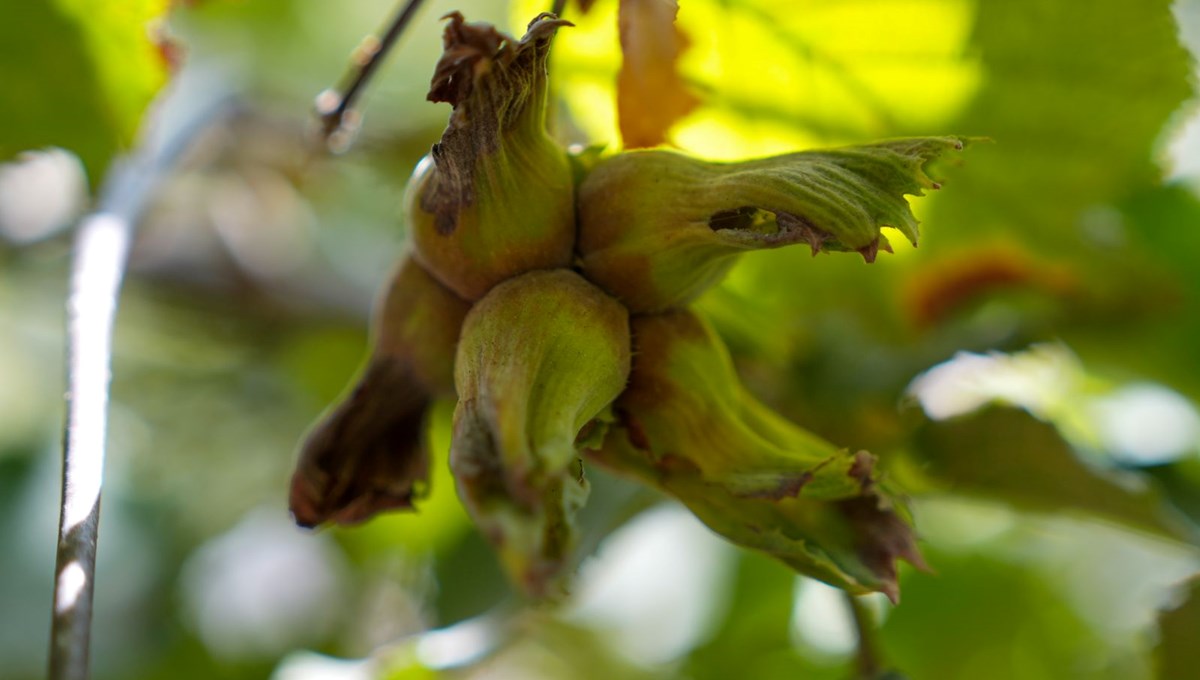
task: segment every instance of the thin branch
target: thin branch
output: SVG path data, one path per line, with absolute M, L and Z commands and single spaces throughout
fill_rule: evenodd
M 322 124 L 322 134 L 327 143 L 332 142 L 340 132 L 346 132 L 356 124 L 356 117 L 351 115 L 353 105 L 380 64 L 415 15 L 424 0 L 409 0 L 396 15 L 382 37 L 370 36 L 363 40 L 353 53 L 351 66 L 344 74 L 338 87 L 321 92 L 316 98 L 315 107 Z
M 874 618 L 859 598 L 848 593 L 842 592 L 851 611 L 857 635 L 856 669 L 858 673 L 857 677 L 863 680 L 873 680 L 879 677 L 883 669 L 876 639 L 876 626 Z
M 550 12 L 558 17 L 562 17 L 567 1 L 568 0 L 554 0 Z
M 214 110 L 200 105 L 170 118 L 171 129 L 146 129 L 146 139 L 134 155 L 115 164 L 106 179 L 97 211 L 82 220 L 77 232 L 67 310 L 68 320 L 67 412 L 63 448 L 62 498 L 56 561 L 48 677 L 52 680 L 83 680 L 87 677 L 99 513 L 105 453 L 113 323 L 119 290 L 135 225 L 160 181 L 205 120 L 209 120 Z M 146 120 L 167 118 L 159 108 L 178 95 L 176 88 L 159 101 Z

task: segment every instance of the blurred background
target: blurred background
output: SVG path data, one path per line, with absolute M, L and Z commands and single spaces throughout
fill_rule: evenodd
M 387 678 L 848 678 L 854 673 L 857 635 L 847 602 L 837 591 L 720 541 L 680 506 L 598 470 L 584 522 L 584 555 L 572 600 L 559 609 L 528 609 L 513 595 L 457 501 L 444 461 L 452 403 L 432 415 L 433 493 L 415 515 L 384 515 L 359 528 L 301 532 L 287 516 L 285 488 L 302 433 L 353 377 L 366 350 L 366 321 L 375 292 L 406 247 L 400 199 L 411 168 L 439 137 L 450 108 L 424 101 L 441 43 L 441 15 L 453 9 L 517 34 L 550 0 L 428 0 L 371 85 L 358 138 L 337 155 L 314 141 L 313 96 L 338 81 L 352 49 L 396 10 L 392 0 L 194 0 L 190 2 L 48 0 L 0 8 L 0 661 L 0 679 L 41 678 L 49 629 L 63 416 L 63 324 L 73 224 L 95 206 L 113 161 L 136 147 L 144 120 L 165 128 L 197 111 L 214 111 L 155 192 L 136 236 L 117 322 L 92 654 L 95 678 L 264 678 L 308 680 Z M 1200 602 L 1187 599 L 1188 579 L 1200 569 L 1200 266 L 1200 125 L 1193 96 L 1200 2 L 1100 0 L 1083 5 L 1025 0 L 682 0 L 677 24 L 688 43 L 678 73 L 699 104 L 669 130 L 671 144 L 700 156 L 726 160 L 905 135 L 965 134 L 991 138 L 937 171 L 946 189 L 913 202 L 924 232 L 919 250 L 893 237 L 897 252 L 868 266 L 851 254 L 811 258 L 806 248 L 753 253 L 698 304 L 730 344 L 747 387 L 781 413 L 841 446 L 869 449 L 909 496 L 931 573 L 903 570 L 899 607 L 870 596 L 860 604 L 878 626 L 869 644 L 884 666 L 912 678 L 1183 678 L 1200 663 Z M 570 1 L 551 61 L 556 131 L 563 144 L 622 146 L 614 94 L 621 57 L 614 0 L 596 0 L 587 11 Z

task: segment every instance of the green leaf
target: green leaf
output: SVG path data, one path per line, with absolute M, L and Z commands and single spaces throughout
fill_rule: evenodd
M 785 3 L 749 0 L 690 0 L 679 4 L 678 25 L 691 42 L 679 59 L 679 72 L 703 103 L 671 128 L 668 142 L 703 157 L 730 160 L 894 136 L 939 133 L 942 122 L 958 113 L 977 87 L 980 76 L 975 59 L 964 55 L 974 8 L 969 0 L 918 2 L 911 0 L 874 0 L 868 3 L 832 3 L 821 0 L 795 0 Z M 551 65 L 574 120 L 591 141 L 617 142 L 616 83 L 621 62 L 614 0 L 598 0 L 587 16 L 568 15 L 578 26 L 555 49 Z M 519 0 L 513 3 L 514 22 L 545 7 L 536 0 Z
M 794 598 L 788 596 L 795 588 L 796 576 L 779 564 L 757 554 L 746 552 L 739 556 L 738 569 L 729 594 L 730 610 L 710 640 L 692 652 L 687 661 L 684 676 L 698 680 L 722 680 L 734 677 L 767 678 L 846 678 L 845 664 L 823 665 L 804 658 L 789 637 L 789 622 L 793 615 Z
M 1023 509 L 1041 512 L 1084 513 L 1170 538 L 1194 541 L 1197 537 L 1195 529 L 1173 509 L 1163 503 L 1158 492 L 1147 479 L 1134 474 L 1100 470 L 1083 464 L 1053 427 L 1015 409 L 995 408 L 973 415 L 941 422 L 930 422 L 917 433 L 914 444 L 916 454 L 925 472 L 951 493 L 980 496 L 1006 502 Z
M 0 161 L 31 148 L 58 146 L 78 154 L 95 185 L 115 154 L 132 143 L 145 108 L 166 79 L 168 63 L 154 40 L 154 24 L 167 10 L 167 0 L 54 0 L 47 2 L 8 2 L 0 13 L 0 71 L 0 131 Z
M 987 74 L 985 84 L 963 115 L 948 127 L 958 134 L 986 134 L 998 143 L 977 153 L 933 211 L 930 222 L 964 239 L 977 239 L 979 230 L 989 228 L 1020 234 L 1045 248 L 1065 248 L 1080 241 L 1080 212 L 1157 182 L 1161 174 L 1154 164 L 1154 148 L 1166 121 L 1190 95 L 1188 53 L 1180 46 L 1169 0 L 1130 3 L 1123 0 L 1102 0 L 1082 6 L 1033 0 L 981 0 L 972 39 Z M 948 243 L 952 237 L 944 236 L 930 243 Z
M 946 552 L 932 552 L 931 559 L 937 570 L 937 574 L 910 573 L 903 583 L 906 595 L 904 604 L 891 610 L 879 633 L 886 659 L 913 678 L 970 678 L 974 680 L 1057 680 L 1063 678 L 1130 678 L 1138 675 L 1121 675 L 1103 664 L 1118 653 L 1054 588 L 1031 569 L 1017 567 L 985 554 L 962 555 Z M 1096 667 L 1080 668 L 1082 659 L 1096 660 Z
M 1114 284 L 1124 290 L 1125 303 L 1109 312 L 1112 322 L 1086 327 L 1066 339 L 1094 364 L 1109 363 L 1119 365 L 1143 376 L 1169 385 L 1195 399 L 1200 398 L 1200 372 L 1179 369 L 1194 362 L 1195 349 L 1200 343 L 1200 270 L 1195 265 L 1195 255 L 1200 252 L 1200 201 L 1188 186 L 1176 184 L 1147 187 L 1123 201 L 1114 217 L 1128 245 L 1122 252 L 1127 261 L 1125 266 L 1137 270 L 1138 276 L 1120 276 Z M 1155 351 L 1129 352 L 1130 347 L 1153 347 Z
M 1196 201 L 1184 187 L 1162 187 L 1162 170 L 1156 164 L 1167 125 L 1192 94 L 1190 62 L 1167 0 L 1138 3 L 1104 0 L 1081 7 L 1034 0 L 981 0 L 973 38 L 988 78 L 972 103 L 948 128 L 959 134 L 986 134 L 997 143 L 978 148 L 946 189 L 928 203 L 927 235 L 912 272 L 958 268 L 960 281 L 946 280 L 942 290 L 961 301 L 952 317 L 961 319 L 989 304 L 1013 316 L 1012 334 L 1065 340 L 1090 366 L 1102 372 L 1135 373 L 1200 395 L 1195 373 L 1177 369 L 1192 362 L 1200 331 L 1195 308 L 1199 298 L 1193 255 L 1199 247 Z M 1002 248 L 1022 256 L 1005 271 L 984 260 Z M 1129 352 L 1130 347 L 1152 347 L 1155 351 Z M 1025 305 L 1011 304 L 1015 292 Z

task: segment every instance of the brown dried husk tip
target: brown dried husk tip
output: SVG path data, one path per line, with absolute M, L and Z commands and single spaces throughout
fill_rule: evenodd
M 328 523 L 347 525 L 358 524 L 381 512 L 392 510 L 410 510 L 417 499 L 423 496 L 428 477 L 428 458 L 422 438 L 424 416 L 430 402 L 428 396 L 414 386 L 416 382 L 410 370 L 399 360 L 370 361 L 360 381 L 351 394 L 305 439 L 300 462 L 292 478 L 289 505 L 296 524 L 309 528 Z
M 291 484 L 289 503 L 295 522 L 308 528 L 327 523 L 348 525 L 363 522 L 381 511 L 410 509 L 424 493 L 428 476 L 428 456 L 423 436 L 425 413 L 434 397 L 453 395 L 453 348 L 469 306 L 440 285 L 415 262 L 408 260 L 399 268 L 376 311 L 374 348 L 353 391 L 315 426 L 305 439 Z
M 557 29 L 570 24 L 547 13 L 537 16 L 519 41 L 484 23 L 466 23 L 460 13 L 449 13 L 444 38 L 444 53 L 435 70 L 428 99 L 452 104 L 454 108 L 443 136 L 417 170 L 408 188 L 407 208 L 416 256 L 443 282 L 465 299 L 477 300 L 499 282 L 529 270 L 569 266 L 575 234 L 573 179 L 565 152 L 546 133 L 547 63 L 551 41 Z
M 478 155 L 495 152 L 505 131 L 518 125 L 530 107 L 540 110 L 540 99 L 545 98 L 545 71 L 549 43 L 559 27 L 572 25 L 545 12 L 530 23 L 527 34 L 518 42 L 486 23 L 467 23 L 461 13 L 453 12 L 443 17 L 449 20 L 444 32 L 444 52 L 436 67 L 427 98 L 430 102 L 448 102 L 455 107 L 441 141 L 433 146 L 432 156 L 438 172 L 422 194 L 421 208 L 436 215 L 436 229 L 445 235 L 455 229 L 458 209 L 474 202 L 474 181 L 471 177 Z M 524 123 L 538 131 L 545 123 L 540 112 Z

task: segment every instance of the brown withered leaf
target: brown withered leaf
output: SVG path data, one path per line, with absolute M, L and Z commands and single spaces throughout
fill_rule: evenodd
M 694 109 L 699 101 L 687 88 L 677 69 L 678 59 L 690 42 L 675 24 L 678 7 L 676 0 L 621 0 L 619 8 L 619 32 L 623 61 L 617 83 L 617 97 L 619 125 L 625 148 L 653 147 L 665 142 L 667 133 L 673 124 Z
M 541 88 L 545 73 L 545 63 L 550 41 L 559 27 L 573 25 L 548 13 L 541 13 L 529 23 L 527 34 L 519 40 L 498 31 L 490 24 L 481 22 L 467 23 L 460 11 L 445 14 L 446 23 L 443 36 L 443 54 L 436 66 L 427 98 L 430 102 L 448 102 L 455 108 L 450 123 L 450 129 L 470 125 L 472 121 L 463 119 L 488 113 L 497 120 L 485 121 L 500 129 L 512 123 L 530 100 L 535 99 L 533 90 Z M 476 88 L 481 86 L 487 87 L 489 91 L 482 94 L 485 100 L 478 103 L 485 111 L 464 110 Z
M 484 23 L 467 23 L 460 12 L 452 12 L 443 17 L 449 20 L 445 28 L 443 37 L 444 49 L 443 54 L 436 66 L 427 100 L 434 102 L 446 102 L 456 106 L 467 98 L 474 87 L 475 79 L 490 70 L 492 61 L 498 56 L 511 56 L 512 50 L 501 52 L 501 47 L 513 42 L 511 38 L 496 30 L 492 25 Z

